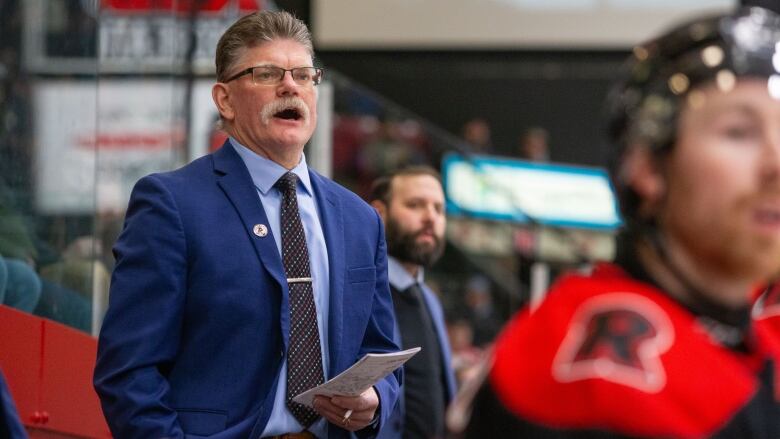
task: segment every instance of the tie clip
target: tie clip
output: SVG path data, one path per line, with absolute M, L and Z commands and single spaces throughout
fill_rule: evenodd
M 288 284 L 297 283 L 304 283 L 308 282 L 310 283 L 313 281 L 311 277 L 301 277 L 297 278 L 287 278 L 287 282 Z

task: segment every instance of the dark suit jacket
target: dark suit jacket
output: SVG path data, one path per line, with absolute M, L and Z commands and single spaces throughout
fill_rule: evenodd
M 424 284 L 422 290 L 426 306 L 429 311 L 434 325 L 442 356 L 442 363 L 431 367 L 441 367 L 445 380 L 445 403 L 451 403 L 457 391 L 457 384 L 452 364 L 452 356 L 443 309 L 437 296 Z M 388 422 L 378 435 L 378 439 L 394 439 L 403 437 L 405 429 L 404 421 L 406 412 L 403 394 L 403 387 L 401 387 L 401 394 Z M 402 343 L 400 330 L 396 321 L 394 333 L 394 340 L 400 347 Z
M 94 380 L 109 425 L 116 438 L 256 438 L 261 434 L 271 413 L 278 373 L 287 349 L 289 330 L 288 291 L 282 262 L 271 232 L 263 238 L 253 234 L 253 226 L 269 223 L 249 173 L 233 147 L 226 143 L 221 149 L 176 171 L 148 176 L 140 180 L 133 190 L 123 230 L 114 248 L 117 263 L 112 279 L 108 311 L 101 331 Z M 376 212 L 354 194 L 314 172 L 310 173 L 327 247 L 330 277 L 329 320 L 329 376 L 335 376 L 368 352 L 390 352 L 399 349 L 393 339 L 394 320 L 387 278 L 387 263 L 383 227 Z M 380 398 L 380 428 L 397 400 L 399 375 L 391 374 L 375 386 Z M 329 437 L 347 437 L 349 433 L 330 424 Z

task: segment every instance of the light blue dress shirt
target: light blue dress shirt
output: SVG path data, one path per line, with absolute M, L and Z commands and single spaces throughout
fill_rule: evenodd
M 320 338 L 325 379 L 328 380 L 327 367 L 329 363 L 328 334 L 327 327 L 329 308 L 329 268 L 326 244 L 304 155 L 300 163 L 290 171 L 298 175 L 297 196 L 299 211 L 306 237 L 309 254 L 315 304 L 317 309 L 317 322 Z M 278 250 L 281 258 L 281 239 L 280 216 L 281 193 L 274 186 L 277 180 L 288 171 L 284 167 L 255 153 L 230 137 L 231 144 L 247 166 L 265 212 Z M 285 357 L 280 373 L 272 412 L 262 436 L 270 436 L 302 431 L 302 427 L 287 408 L 286 397 L 287 362 Z M 327 423 L 322 417 L 308 429 L 319 438 L 327 438 Z
M 427 288 L 424 283 L 424 269 L 421 265 L 418 269 L 416 278 L 411 276 L 396 258 L 388 255 L 388 278 L 389 282 L 394 288 L 400 292 L 404 291 L 415 283 L 419 283 L 422 288 Z

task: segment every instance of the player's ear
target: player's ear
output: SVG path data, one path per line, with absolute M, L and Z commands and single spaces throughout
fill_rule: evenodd
M 641 213 L 648 214 L 652 213 L 664 196 L 666 189 L 666 182 L 662 168 L 662 161 L 647 147 L 638 143 L 628 148 L 621 167 L 621 176 L 629 187 L 630 187 L 638 194 L 642 201 L 640 209 Z

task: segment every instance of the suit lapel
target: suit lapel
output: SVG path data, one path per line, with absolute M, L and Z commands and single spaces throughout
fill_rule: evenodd
M 329 376 L 332 376 L 341 346 L 343 334 L 343 291 L 346 272 L 345 267 L 346 256 L 345 252 L 343 215 L 341 201 L 329 186 L 333 184 L 312 170 L 309 170 L 312 185 L 315 195 L 327 248 L 330 278 L 329 305 L 328 340 L 330 355 L 330 362 L 328 366 Z
M 268 227 L 268 235 L 262 237 L 256 236 L 252 228 L 259 223 L 268 226 L 268 220 L 246 166 L 227 140 L 226 143 L 213 156 L 215 172 L 217 173 L 217 183 L 239 214 L 249 238 L 252 242 L 257 254 L 263 265 L 280 287 L 283 295 L 281 315 L 282 334 L 285 346 L 287 346 L 289 320 L 286 280 L 282 263 L 271 229 Z

